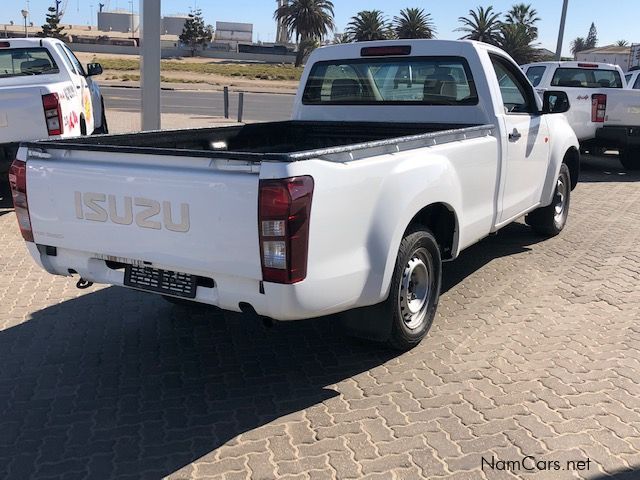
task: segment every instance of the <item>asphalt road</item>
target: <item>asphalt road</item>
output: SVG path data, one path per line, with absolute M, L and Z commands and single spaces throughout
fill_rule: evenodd
M 161 95 L 161 108 L 163 113 L 174 113 L 213 116 L 224 116 L 223 92 L 201 91 L 162 90 Z M 251 121 L 272 121 L 289 119 L 294 101 L 294 96 L 289 94 L 277 94 L 245 93 L 244 104 L 244 120 Z M 135 112 L 140 111 L 140 88 L 101 87 L 107 109 Z M 238 99 L 238 93 L 230 93 L 230 118 L 237 119 Z

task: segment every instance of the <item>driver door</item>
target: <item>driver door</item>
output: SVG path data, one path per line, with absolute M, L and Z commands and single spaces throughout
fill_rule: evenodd
M 501 211 L 498 217 L 498 224 L 505 222 L 523 213 L 537 204 L 540 200 L 546 174 L 550 149 L 547 123 L 539 112 L 534 93 L 524 74 L 507 60 L 497 55 L 491 55 L 492 64 L 496 74 L 505 112 L 497 115 L 507 134 L 507 138 L 503 140 L 501 198 Z

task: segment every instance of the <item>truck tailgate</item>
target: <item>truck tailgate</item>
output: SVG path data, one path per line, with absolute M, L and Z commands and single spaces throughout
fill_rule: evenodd
M 28 158 L 27 191 L 35 242 L 64 249 L 95 254 L 96 258 L 117 257 L 124 263 L 131 261 L 148 261 L 155 267 L 209 277 L 219 274 L 259 280 L 261 276 L 257 222 L 258 165 L 205 158 L 142 155 L 70 150 L 48 150 L 49 158 Z
M 607 92 L 607 102 L 605 122 L 605 126 L 640 126 L 640 90 L 618 89 L 612 89 Z
M 41 87 L 34 86 L 32 87 L 0 87 L 0 139 L 0 143 L 6 143 L 44 138 L 48 137 L 45 121 L 42 99 Z

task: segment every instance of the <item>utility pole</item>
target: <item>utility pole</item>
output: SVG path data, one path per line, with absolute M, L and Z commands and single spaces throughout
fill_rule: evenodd
M 563 0 L 563 6 L 560 25 L 558 36 L 558 40 L 555 57 L 556 60 L 559 61 L 561 60 L 562 47 L 565 27 L 566 17 L 568 6 L 568 0 Z
M 21 13 L 24 19 L 24 26 L 25 38 L 28 38 L 27 22 L 27 18 L 29 14 L 28 10 L 23 9 L 22 11 L 21 9 Z

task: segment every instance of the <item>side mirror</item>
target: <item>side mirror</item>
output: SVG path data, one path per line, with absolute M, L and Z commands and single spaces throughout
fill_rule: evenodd
M 100 63 L 89 63 L 87 66 L 87 76 L 92 76 L 99 75 L 103 73 L 103 69 Z
M 543 95 L 543 105 L 542 112 L 543 114 L 564 113 L 570 109 L 570 105 L 568 97 L 565 91 L 545 91 Z

